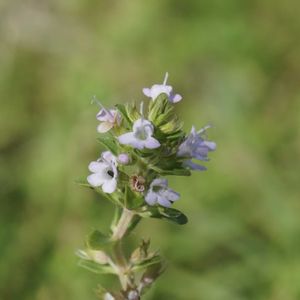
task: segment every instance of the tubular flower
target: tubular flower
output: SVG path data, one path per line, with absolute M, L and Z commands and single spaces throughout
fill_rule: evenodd
M 150 88 L 144 88 L 143 91 L 144 95 L 151 98 L 154 101 L 159 95 L 163 93 L 167 95 L 169 97 L 169 101 L 172 103 L 176 103 L 180 101 L 182 98 L 182 96 L 178 94 L 174 94 L 173 91 L 173 87 L 169 85 L 166 85 L 167 80 L 168 76 L 168 73 L 166 73 L 165 78 L 163 84 L 155 84 Z
M 103 133 L 107 132 L 115 126 L 120 124 L 120 116 L 116 109 L 106 109 L 103 107 L 99 112 L 96 117 L 101 123 L 98 125 L 97 130 L 99 133 Z
M 133 127 L 133 131 L 128 133 L 126 133 L 118 137 L 118 139 L 121 144 L 130 145 L 134 148 L 139 149 L 145 149 L 143 148 L 154 149 L 160 147 L 160 142 L 153 137 L 152 137 L 154 130 L 154 128 L 151 122 L 142 118 L 134 122 Z
M 87 180 L 91 186 L 96 187 L 102 187 L 103 192 L 108 193 L 112 193 L 116 190 L 117 184 L 117 179 L 118 175 L 116 159 L 112 153 L 108 151 L 102 152 L 101 158 L 96 161 L 92 161 L 89 165 L 89 170 L 93 173 L 87 177 Z
M 178 157 L 184 157 L 192 159 L 192 158 L 204 161 L 208 161 L 208 152 L 216 150 L 216 143 L 210 141 L 206 141 L 201 135 L 208 127 L 202 129 L 197 132 L 194 126 L 193 126 L 189 135 L 179 147 L 177 154 Z M 188 160 L 184 162 L 184 166 L 185 166 L 193 170 L 206 170 L 206 168 L 191 161 L 192 160 Z
M 154 179 L 150 185 L 150 187 L 145 197 L 145 201 L 150 205 L 152 206 L 158 203 L 159 204 L 165 207 L 170 207 L 172 203 L 178 200 L 180 196 L 178 193 L 169 188 L 168 187 L 168 183 L 167 179 Z

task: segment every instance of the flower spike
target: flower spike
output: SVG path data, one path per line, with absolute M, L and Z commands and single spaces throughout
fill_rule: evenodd
M 177 115 L 173 104 L 178 102 L 182 99 L 181 95 L 173 93 L 173 87 L 167 84 L 169 74 L 166 72 L 162 84 L 155 84 L 148 88 L 143 88 L 143 94 L 152 99 L 145 110 L 143 101 L 138 105 L 128 105 L 118 104 L 113 108 L 105 108 L 94 95 L 91 102 L 99 104 L 100 110 L 96 116 L 100 123 L 97 128 L 98 133 L 106 133 L 99 136 L 97 140 L 107 149 L 101 153 L 100 158 L 89 163 L 88 168 L 89 172 L 83 185 L 95 190 L 115 205 L 116 212 L 111 224 L 109 232 L 103 233 L 98 230 L 94 230 L 89 234 L 85 243 L 86 247 L 76 252 L 80 259 L 79 265 L 98 274 L 111 274 L 118 277 L 120 284 L 120 288 L 112 291 L 101 287 L 97 290 L 98 297 L 105 300 L 139 300 L 165 269 L 165 264 L 158 252 L 150 250 L 150 241 L 144 241 L 129 255 L 123 248 L 124 240 L 139 223 L 142 218 L 153 218 L 170 221 L 176 224 L 182 225 L 187 223 L 188 219 L 180 210 L 174 208 L 180 198 L 180 194 L 169 187 L 166 175 L 189 176 L 193 170 L 206 170 L 205 166 L 199 165 L 193 160 L 208 161 L 208 154 L 216 149 L 216 144 L 206 138 L 206 131 L 212 126 L 208 125 L 198 130 L 193 126 L 190 133 L 186 134 L 183 130 L 183 124 Z

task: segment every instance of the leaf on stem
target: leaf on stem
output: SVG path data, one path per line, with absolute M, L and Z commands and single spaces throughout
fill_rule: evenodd
M 163 219 L 163 218 L 177 224 L 182 225 L 186 224 L 188 221 L 188 219 L 185 214 L 184 214 L 178 210 L 172 208 L 168 208 L 159 206 L 154 206 L 156 207 L 149 207 L 144 211 L 138 214 L 142 217 L 147 217 Z
M 105 134 L 101 134 L 101 136 L 97 138 L 97 141 L 100 142 L 100 143 L 114 154 L 117 155 L 118 151 L 118 146 L 116 142 L 114 137 L 109 133 Z
M 160 262 L 161 262 L 161 257 L 159 255 L 155 255 L 153 256 L 145 259 L 140 261 L 140 262 L 134 264 L 134 266 L 132 268 L 133 271 L 135 271 L 139 270 L 144 269 Z
M 94 230 L 93 232 L 88 235 L 87 242 L 87 246 L 91 249 L 95 250 L 99 250 L 103 249 L 103 247 L 111 242 L 110 237 L 104 234 L 97 230 Z
M 114 274 L 115 272 L 111 266 L 107 264 L 105 265 L 101 265 L 93 261 L 89 260 L 85 260 L 81 259 L 80 261 L 79 259 L 78 265 L 92 272 L 99 274 Z

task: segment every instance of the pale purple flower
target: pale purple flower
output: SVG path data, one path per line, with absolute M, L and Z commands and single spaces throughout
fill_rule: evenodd
M 117 168 L 117 164 L 115 156 L 109 151 L 102 152 L 101 158 L 96 161 L 91 162 L 88 167 L 92 174 L 87 177 L 87 180 L 90 185 L 94 187 L 102 187 L 103 192 L 108 193 L 112 193 L 116 190 L 118 173 Z
M 176 201 L 179 199 L 180 195 L 176 192 L 169 188 L 168 187 L 168 183 L 167 179 L 163 179 L 159 178 L 158 179 L 154 179 L 150 185 L 150 187 L 145 197 L 145 201 L 150 205 L 152 206 L 158 203 L 159 204 L 165 207 L 170 207 L 174 201 Z
M 101 123 L 98 125 L 97 130 L 98 132 L 103 133 L 107 132 L 111 129 L 116 125 L 119 125 L 121 120 L 120 121 L 120 116 L 117 110 L 113 109 L 105 109 L 103 106 L 102 108 L 99 112 L 96 117 Z
M 182 96 L 178 94 L 174 94 L 173 91 L 173 87 L 169 85 L 166 85 L 167 80 L 168 76 L 168 73 L 166 73 L 165 78 L 163 84 L 155 84 L 150 88 L 144 88 L 143 91 L 144 95 L 151 98 L 154 101 L 159 95 L 164 93 L 165 94 L 169 97 L 169 101 L 172 103 L 176 103 L 180 101 L 182 98 Z
M 118 162 L 121 164 L 126 165 L 130 162 L 130 158 L 129 158 L 128 154 L 124 153 L 122 153 L 118 155 Z
M 133 131 L 128 133 L 126 133 L 118 137 L 118 139 L 121 144 L 130 145 L 135 148 L 138 149 L 145 149 L 143 148 L 154 149 L 160 147 L 160 144 L 158 140 L 157 140 L 152 136 L 154 131 L 154 128 L 151 122 L 142 118 L 137 120 L 136 120 L 133 125 Z
M 193 125 L 191 132 L 188 136 L 179 147 L 177 154 L 178 157 L 183 157 L 193 159 L 191 158 L 204 161 L 208 161 L 208 152 L 216 150 L 216 143 L 206 140 L 201 136 L 210 126 L 205 127 L 197 132 Z M 184 166 L 194 170 L 206 170 L 206 168 L 191 161 L 192 160 L 188 160 L 184 162 Z

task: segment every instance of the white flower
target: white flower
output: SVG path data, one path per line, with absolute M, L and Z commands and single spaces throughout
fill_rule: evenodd
M 168 187 L 168 183 L 167 179 L 154 179 L 150 185 L 150 187 L 146 195 L 145 200 L 149 205 L 154 205 L 158 203 L 159 204 L 165 207 L 170 207 L 174 201 L 176 201 L 179 199 L 180 195 L 176 192 L 169 188 Z
M 135 148 L 138 149 L 145 149 L 143 148 L 154 149 L 160 147 L 160 143 L 156 139 L 152 137 L 154 130 L 154 128 L 151 122 L 142 118 L 134 122 L 133 127 L 133 131 L 128 133 L 126 133 L 118 137 L 118 139 L 121 144 L 130 145 Z
M 115 126 L 120 124 L 120 116 L 116 109 L 105 109 L 103 106 L 102 108 L 99 112 L 96 117 L 101 123 L 98 125 L 97 130 L 98 132 L 103 133 L 107 132 Z
M 88 167 L 92 174 L 87 177 L 87 180 L 91 186 L 96 187 L 102 187 L 103 192 L 108 193 L 112 193 L 116 190 L 117 184 L 117 177 L 118 175 L 116 159 L 112 153 L 108 151 L 102 152 L 101 158 L 96 161 L 91 162 Z
M 173 87 L 169 85 L 166 85 L 167 80 L 168 76 L 168 73 L 166 73 L 165 78 L 163 84 L 155 84 L 150 88 L 144 88 L 143 91 L 144 95 L 151 98 L 154 101 L 159 95 L 164 93 L 165 94 L 169 97 L 169 101 L 173 103 L 175 103 L 179 102 L 182 98 L 182 96 L 178 94 L 174 94 L 173 91 Z

